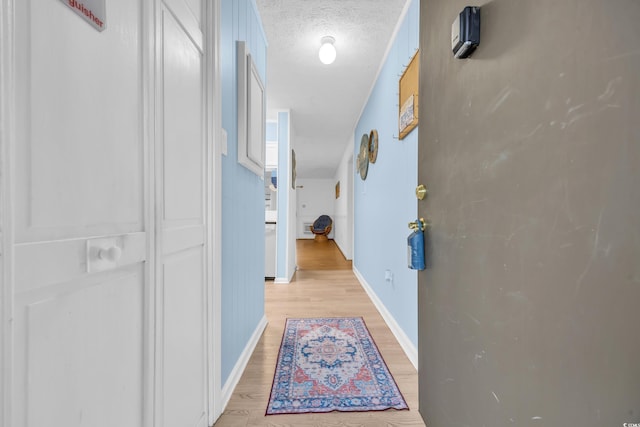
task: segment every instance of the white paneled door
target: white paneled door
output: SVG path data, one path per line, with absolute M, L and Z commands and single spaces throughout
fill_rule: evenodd
M 118 1 L 118 7 L 109 8 L 109 24 L 118 28 L 99 33 L 58 1 L 25 0 L 16 2 L 16 121 L 13 166 L 15 194 L 14 219 L 15 229 L 14 340 L 13 356 L 12 427 L 55 426 L 137 427 L 144 424 L 145 365 L 151 360 L 145 338 L 148 328 L 145 303 L 149 291 L 148 248 L 148 226 L 145 216 L 145 133 L 140 121 L 143 115 L 142 10 L 139 2 Z
M 156 216 L 160 228 L 157 278 L 158 282 L 158 329 L 157 333 L 158 377 L 161 381 L 157 411 L 165 426 L 207 427 L 206 303 L 207 299 L 206 242 L 206 190 L 205 99 L 203 35 L 200 26 L 200 9 L 195 7 L 196 1 L 164 1 L 160 10 L 158 69 L 158 122 L 162 125 L 156 129 L 156 173 L 158 210 Z
M 210 294 L 206 260 L 209 254 L 207 193 L 208 159 L 203 50 L 203 4 L 198 0 L 152 1 L 106 0 L 106 29 L 99 33 L 59 0 L 2 0 L 2 34 L 11 36 L 0 42 L 12 64 L 0 67 L 4 101 L 2 140 L 3 166 L 9 169 L 8 180 L 2 171 L 2 197 L 12 204 L 2 211 L 2 234 L 8 255 L 3 292 L 13 300 L 3 304 L 3 363 L 4 367 L 2 407 L 5 424 L 15 427 L 205 427 L 208 419 L 208 343 L 207 318 Z

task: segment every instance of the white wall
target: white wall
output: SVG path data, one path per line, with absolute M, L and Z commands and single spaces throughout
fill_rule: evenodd
M 297 268 L 296 235 L 296 220 L 295 222 L 297 206 L 297 190 L 290 185 L 287 185 L 288 197 L 287 228 L 288 226 L 287 241 L 287 270 L 286 275 L 288 282 L 291 282 Z M 292 122 L 291 116 L 289 113 L 289 147 L 295 151 L 296 141 L 297 140 Z M 293 166 L 291 163 L 287 169 L 287 173 L 289 174 Z M 291 154 L 287 157 L 291 162 Z
M 296 191 L 293 187 L 292 181 L 292 152 L 295 148 L 295 137 L 292 130 L 290 110 L 278 111 L 278 147 L 279 155 L 278 166 L 278 198 L 277 202 L 278 208 L 277 219 L 277 267 L 275 283 L 289 283 L 293 277 L 296 269 L 296 251 L 295 244 L 296 236 L 295 232 L 296 224 L 295 218 L 296 210 Z
M 333 229 L 329 235 L 329 238 L 334 238 L 336 226 L 334 215 L 335 189 L 336 181 L 332 179 L 297 179 L 297 186 L 302 186 L 302 188 L 297 188 L 297 202 L 296 235 L 298 239 L 313 238 L 313 235 L 305 234 L 305 223 L 313 223 L 321 214 L 329 215 L 334 221 L 334 225 Z
M 353 164 L 353 139 L 347 145 L 339 166 L 334 177 L 335 182 L 340 182 L 341 189 L 339 198 L 334 200 L 334 228 L 335 232 L 334 239 L 346 259 L 351 260 L 353 257 L 353 228 L 352 224 L 353 212 L 353 182 L 355 171 Z

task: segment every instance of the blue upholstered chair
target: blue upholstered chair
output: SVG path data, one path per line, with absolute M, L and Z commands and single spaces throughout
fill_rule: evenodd
M 323 242 L 328 240 L 328 235 L 332 229 L 332 219 L 327 215 L 322 215 L 318 217 L 310 227 L 310 229 L 314 235 L 315 241 L 321 241 Z

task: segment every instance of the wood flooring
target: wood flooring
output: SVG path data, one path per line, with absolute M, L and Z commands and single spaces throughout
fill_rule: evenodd
M 266 282 L 265 310 L 269 323 L 254 352 L 223 414 L 215 424 L 216 427 L 255 427 L 259 426 L 282 427 L 339 427 L 382 427 L 425 426 L 417 410 L 418 399 L 417 373 L 354 275 L 351 269 L 351 263 L 346 261 L 333 241 L 315 244 L 313 240 L 299 240 L 297 246 L 298 269 L 291 284 L 275 284 L 270 281 Z M 265 415 L 273 379 L 274 371 L 286 317 L 355 317 L 362 316 L 379 349 L 409 406 L 409 411 L 394 410 L 353 413 L 336 412 L 320 414 Z
M 352 262 L 346 259 L 336 244 L 334 240 L 330 240 L 323 242 L 317 242 L 313 239 L 300 239 L 296 241 L 296 253 L 297 257 L 296 262 L 298 270 L 352 270 Z

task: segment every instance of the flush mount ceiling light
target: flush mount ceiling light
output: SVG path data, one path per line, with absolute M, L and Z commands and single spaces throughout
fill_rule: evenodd
M 320 61 L 324 64 L 330 64 L 334 62 L 336 58 L 336 50 L 334 45 L 335 39 L 330 36 L 326 36 L 321 39 L 321 46 L 319 51 L 319 55 Z

